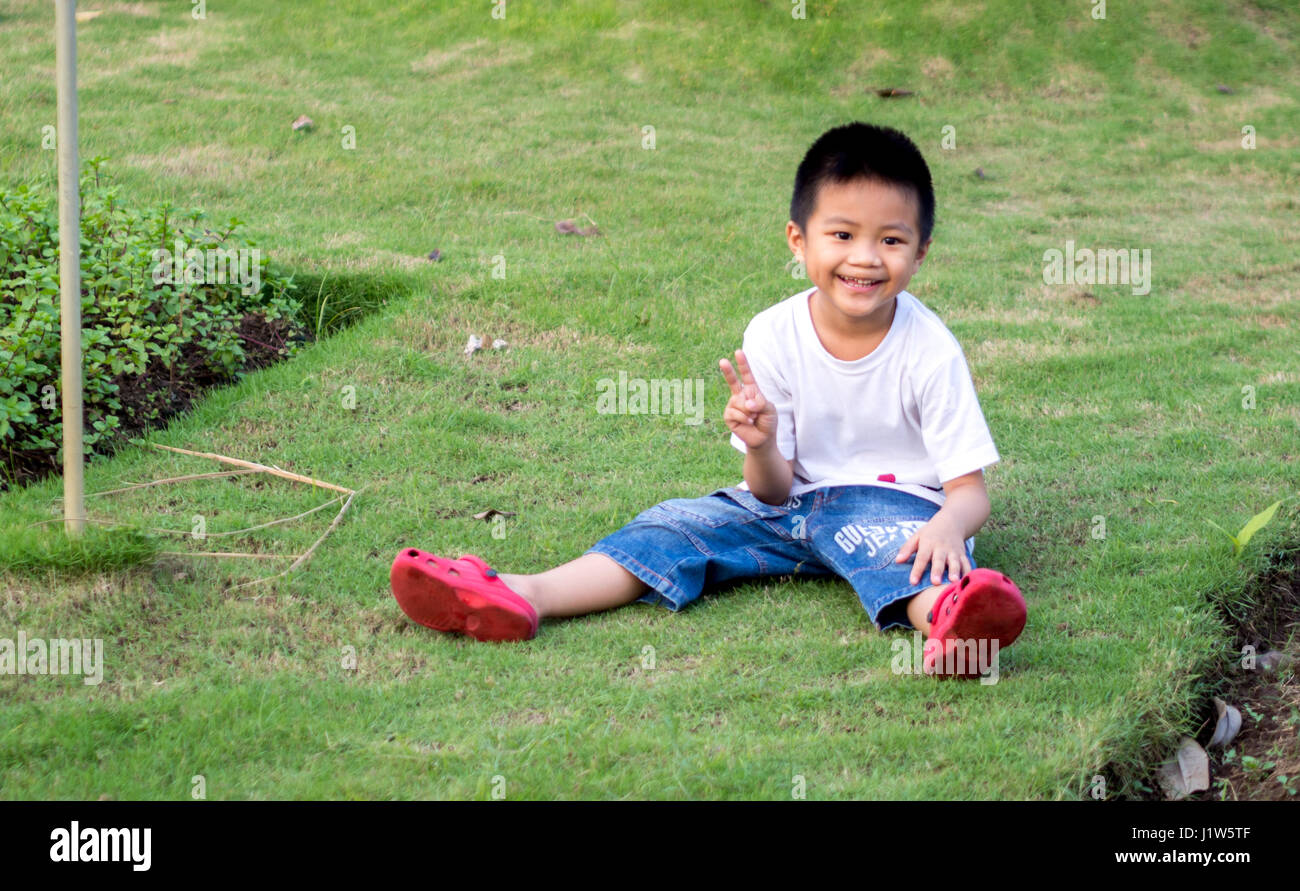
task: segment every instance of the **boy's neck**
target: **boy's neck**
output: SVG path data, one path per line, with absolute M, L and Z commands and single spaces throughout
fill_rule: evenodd
M 891 329 L 897 310 L 897 296 L 890 301 L 887 318 L 881 323 L 868 320 L 859 326 L 846 329 L 838 328 L 834 319 L 821 315 L 820 301 L 814 299 L 819 293 L 817 288 L 809 296 L 809 308 L 815 332 L 825 349 L 835 358 L 845 361 L 855 361 L 871 354 L 883 341 Z

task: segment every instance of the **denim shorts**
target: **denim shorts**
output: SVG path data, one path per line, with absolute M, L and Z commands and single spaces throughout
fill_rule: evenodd
M 645 510 L 622 528 L 599 540 L 586 553 L 601 553 L 614 560 L 653 589 L 638 599 L 677 611 L 699 597 L 708 588 L 733 580 L 769 576 L 839 576 L 850 583 L 874 625 L 881 630 L 912 627 L 906 613 L 906 600 L 931 586 L 929 565 L 917 585 L 909 582 L 916 555 L 903 564 L 894 561 L 905 542 L 939 510 L 939 505 L 915 495 L 880 485 L 825 486 L 790 498 L 781 505 L 768 505 L 746 490 L 735 487 L 720 488 L 703 497 L 670 499 Z M 971 539 L 966 540 L 966 553 L 971 569 L 976 568 Z

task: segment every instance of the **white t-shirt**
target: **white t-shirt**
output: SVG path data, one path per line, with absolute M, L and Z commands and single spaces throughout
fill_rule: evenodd
M 814 329 L 809 302 L 814 286 L 755 315 L 743 334 L 743 349 L 758 387 L 778 412 L 777 448 L 786 459 L 795 459 L 792 495 L 831 485 L 876 485 L 905 491 L 943 505 L 942 483 L 1000 461 L 981 409 L 961 346 L 937 315 L 907 291 L 899 292 L 892 326 L 880 344 L 868 355 L 852 362 L 838 359 L 825 350 Z M 730 443 L 743 453 L 747 447 L 734 432 Z M 881 481 L 879 476 L 893 474 L 895 482 Z

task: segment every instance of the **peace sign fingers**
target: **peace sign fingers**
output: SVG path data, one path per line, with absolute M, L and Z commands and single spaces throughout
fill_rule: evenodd
M 754 377 L 742 350 L 737 349 L 735 353 L 740 374 L 739 378 L 728 360 L 724 359 L 720 360 L 720 366 L 733 395 L 740 394 L 743 386 L 750 385 L 757 387 Z
M 777 408 L 765 398 L 758 385 L 743 351 L 738 349 L 735 353 L 739 374 L 727 359 L 719 359 L 719 366 L 731 390 L 731 395 L 723 414 L 724 420 L 733 433 L 743 441 L 747 448 L 760 448 L 770 441 L 775 434 L 778 423 Z

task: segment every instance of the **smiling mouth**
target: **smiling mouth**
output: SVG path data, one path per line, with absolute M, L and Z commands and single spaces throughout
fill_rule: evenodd
M 855 279 L 836 274 L 836 278 L 845 285 L 848 290 L 860 293 L 868 293 L 878 288 L 883 282 L 883 280 L 877 280 Z

